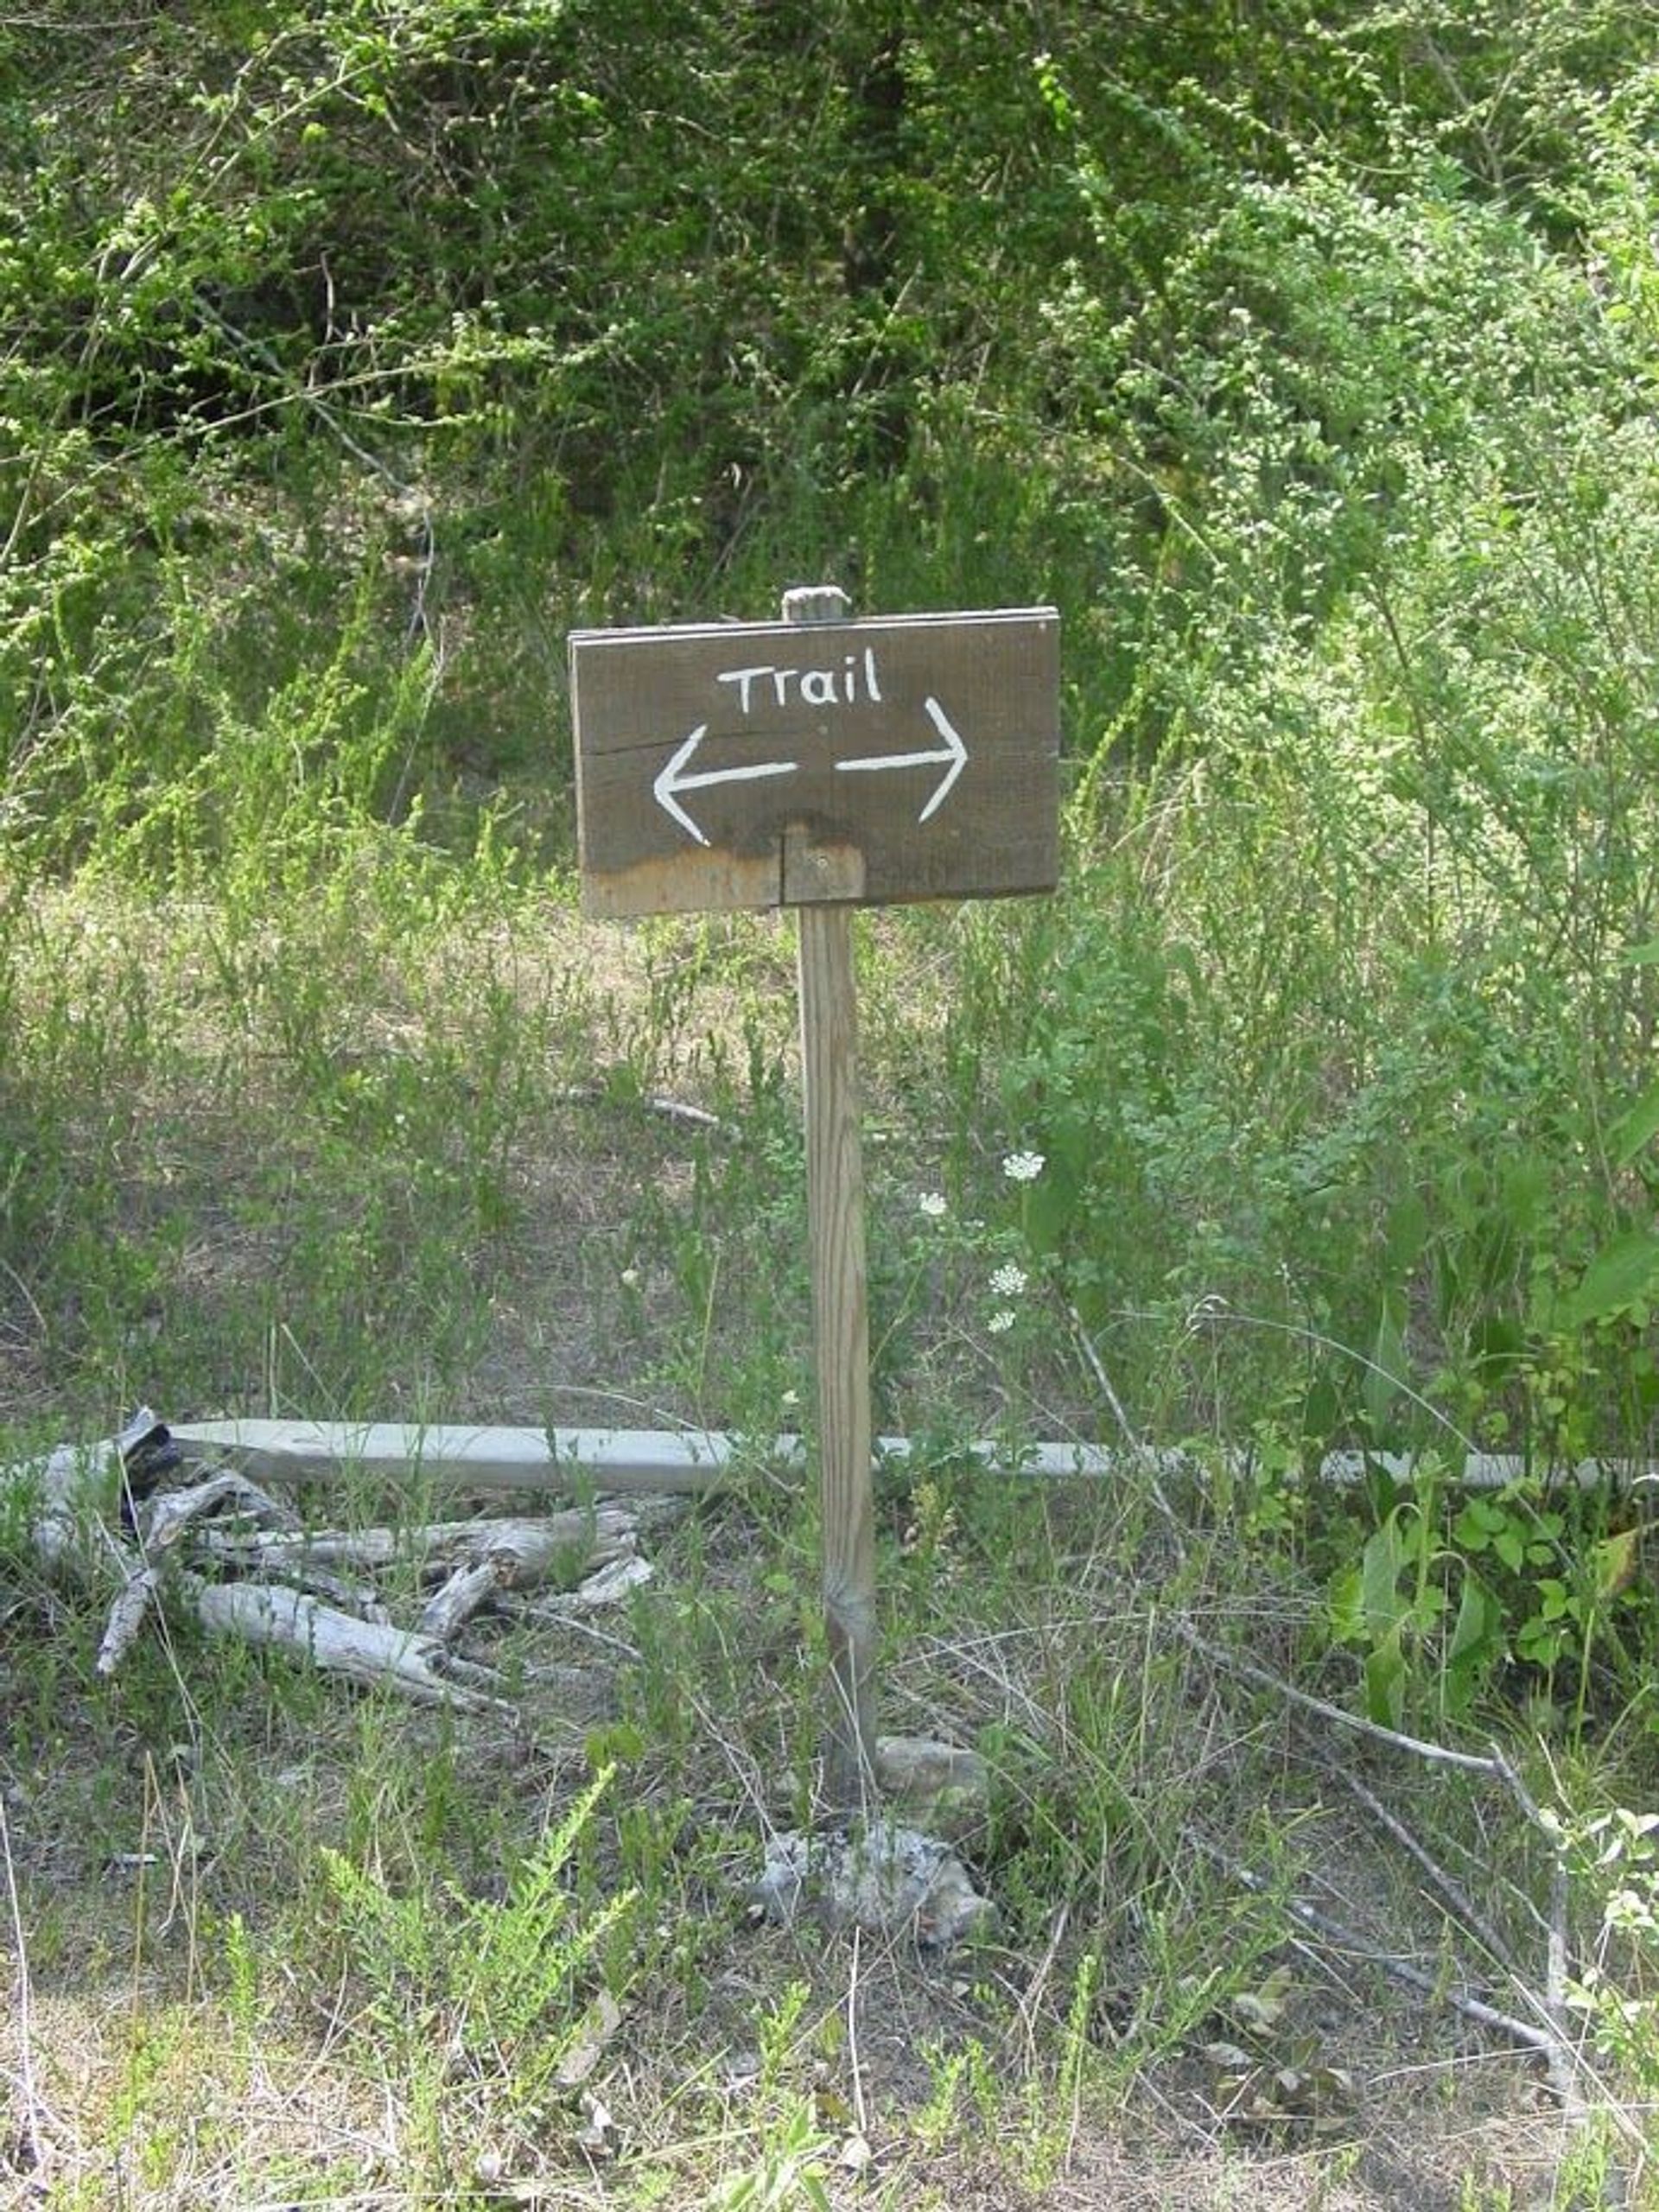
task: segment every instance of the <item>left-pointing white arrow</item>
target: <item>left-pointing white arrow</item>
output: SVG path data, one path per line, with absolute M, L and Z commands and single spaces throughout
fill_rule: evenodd
M 867 756 L 836 761 L 836 767 L 840 772 L 875 772 L 934 763 L 946 764 L 946 771 L 918 817 L 918 824 L 927 822 L 948 797 L 969 758 L 967 748 L 950 721 L 936 697 L 929 695 L 924 701 L 925 709 L 945 744 L 940 748 L 880 756 Z
M 697 823 L 678 803 L 677 794 L 687 791 L 794 772 L 799 765 L 795 761 L 762 762 L 688 775 L 681 772 L 693 759 L 707 731 L 707 724 L 696 727 L 655 779 L 652 788 L 655 799 L 700 844 L 709 846 L 709 839 Z

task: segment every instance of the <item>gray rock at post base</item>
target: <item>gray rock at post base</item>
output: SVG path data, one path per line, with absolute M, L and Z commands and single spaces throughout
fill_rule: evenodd
M 976 1751 L 931 1738 L 887 1736 L 877 1738 L 874 1765 L 875 1781 L 893 1814 L 909 1826 L 958 1845 L 982 1839 L 988 1827 L 990 1799 L 988 1772 L 984 1759 Z
M 880 1822 L 848 1834 L 807 1835 L 793 1830 L 777 1834 L 768 1842 L 765 1867 L 748 1893 L 750 1904 L 767 1918 L 786 1925 L 803 1914 L 834 1929 L 854 1925 L 871 1933 L 911 1934 L 923 1948 L 944 1952 L 973 1935 L 988 1932 L 995 1919 L 995 1905 L 975 1891 L 967 1871 L 945 1843 L 911 1828 Z

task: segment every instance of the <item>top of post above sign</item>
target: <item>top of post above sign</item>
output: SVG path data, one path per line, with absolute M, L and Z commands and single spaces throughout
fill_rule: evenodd
M 574 632 L 569 645 L 584 912 L 596 917 L 832 903 L 879 903 L 1014 894 L 1052 889 L 1058 874 L 1058 615 L 1045 607 L 874 619 Z

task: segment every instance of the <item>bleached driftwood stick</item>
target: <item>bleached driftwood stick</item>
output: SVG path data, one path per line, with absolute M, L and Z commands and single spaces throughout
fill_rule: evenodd
M 627 1104 L 641 1111 L 694 1128 L 724 1135 L 728 1127 L 715 1114 L 696 1105 L 661 1093 L 645 1094 L 635 1098 L 619 1100 L 601 1084 L 588 1084 L 566 1087 L 558 1096 L 569 1103 L 604 1105 Z
M 293 1530 L 297 1526 L 293 1512 L 241 1474 L 225 1471 L 186 1490 L 163 1492 L 145 1503 L 136 1516 L 142 1547 L 150 1558 L 175 1545 L 187 1532 L 225 1505 L 234 1504 L 246 1516 L 268 1528 Z
M 422 1701 L 512 1714 L 513 1707 L 494 1692 L 500 1681 L 493 1670 L 458 1658 L 432 1637 L 364 1621 L 301 1592 L 277 1586 L 245 1583 L 214 1584 L 187 1573 L 175 1585 L 198 1619 L 212 1633 L 231 1636 L 248 1643 L 285 1650 L 324 1669 L 370 1686 L 392 1686 Z
M 379 1525 L 359 1530 L 279 1534 L 207 1531 L 202 1540 L 207 1551 L 229 1563 L 286 1575 L 301 1564 L 373 1572 L 405 1563 L 433 1579 L 458 1568 L 488 1563 L 501 1587 L 536 1586 L 562 1567 L 588 1568 L 604 1563 L 635 1541 L 639 1516 L 635 1509 L 608 1502 L 588 1512 L 575 1508 L 535 1518 L 486 1518 L 420 1525 L 405 1529 Z
M 99 1675 L 111 1675 L 136 1638 L 158 1595 L 162 1580 L 162 1568 L 150 1565 L 131 1574 L 112 1604 L 95 1664 Z
M 426 1605 L 420 1624 L 427 1634 L 450 1639 L 465 1622 L 505 1590 L 520 1591 L 543 1579 L 557 1560 L 557 1553 L 543 1557 L 539 1549 L 517 1541 L 499 1549 L 490 1546 L 474 1563 L 458 1567 Z M 546 1599 L 543 1610 L 546 1615 L 588 1611 L 620 1603 L 628 1592 L 651 1579 L 653 1571 L 649 1562 L 639 1557 L 635 1535 L 628 1529 L 588 1551 L 583 1562 L 589 1570 L 574 1590 Z
M 283 1649 L 326 1669 L 365 1683 L 389 1683 L 423 1700 L 508 1712 L 506 1701 L 489 1693 L 497 1679 L 491 1672 L 456 1659 L 433 1639 L 359 1619 L 295 1590 L 245 1583 L 216 1585 L 191 1572 L 168 1577 L 170 1592 L 211 1632 L 234 1636 L 255 1644 Z M 31 1523 L 31 1542 L 45 1565 L 86 1583 L 114 1571 L 121 1580 L 98 1658 L 99 1671 L 107 1674 L 119 1662 L 159 1594 L 163 1567 L 142 1564 L 131 1548 L 118 1542 L 96 1514 L 97 1491 L 107 1491 L 118 1470 L 118 1449 L 111 1443 L 86 1452 L 62 1446 L 29 1471 L 41 1487 Z
M 545 1599 L 541 1610 L 545 1616 L 578 1615 L 604 1609 L 621 1602 L 628 1593 L 652 1580 L 655 1570 L 649 1561 L 631 1553 L 618 1557 L 585 1579 L 574 1592 Z
M 457 1568 L 426 1603 L 420 1618 L 421 1632 L 442 1643 L 448 1643 L 464 1624 L 497 1594 L 502 1586 L 493 1562 L 488 1560 Z
M 0 1498 L 9 1486 L 21 1491 L 28 1503 L 29 1542 L 38 1558 L 50 1571 L 67 1571 L 79 1580 L 98 1580 L 114 1568 L 124 1580 L 128 1564 L 105 1522 L 118 1499 L 121 1468 L 118 1448 L 112 1440 L 86 1447 L 60 1446 L 41 1460 L 30 1461 L 0 1476 Z

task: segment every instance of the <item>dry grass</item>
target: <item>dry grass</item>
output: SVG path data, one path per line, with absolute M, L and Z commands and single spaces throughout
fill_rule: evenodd
M 54 2207 L 794 2204 L 973 2208 L 1215 2205 L 1264 2212 L 1531 2212 L 1611 2202 L 1611 2132 L 1556 2108 L 1536 2063 L 1288 1920 L 1294 1892 L 1454 1982 L 1489 1964 L 1423 1894 L 1420 1873 L 1342 1788 L 1344 1758 L 1267 1696 L 1206 1665 L 1168 1629 L 1172 1613 L 1294 1670 L 1317 1594 L 1281 1551 L 1249 1560 L 1200 1484 L 1181 1499 L 1185 1556 L 1137 1494 L 1052 1491 L 972 1475 L 946 1452 L 880 1487 L 885 1726 L 981 1744 L 995 1772 L 995 1815 L 970 1856 L 1003 1916 L 995 1944 L 942 1963 L 903 1942 L 757 1929 L 743 1908 L 766 1828 L 797 1819 L 812 1789 L 817 1731 L 812 1502 L 764 1478 L 656 1541 L 659 1577 L 621 1625 L 610 1714 L 572 1716 L 528 1692 L 524 1726 L 409 1713 L 186 1641 L 139 1650 L 112 1684 L 92 1679 L 93 1610 L 39 1581 L 14 1540 L 0 1555 L 0 1781 L 16 1910 L 0 1921 L 11 2005 L 0 2028 L 0 2202 Z M 775 929 L 583 931 L 550 902 L 397 952 L 385 928 L 298 1026 L 276 1020 L 279 990 L 340 941 L 282 952 L 253 1002 L 213 978 L 200 918 L 121 912 L 37 969 L 29 1001 L 42 1025 L 79 1006 L 81 1029 L 135 972 L 156 985 L 133 1033 L 90 1057 L 66 1020 L 45 1086 L 81 1084 L 64 1154 L 95 1163 L 96 1192 L 64 1182 L 0 1283 L 0 1385 L 16 1438 L 110 1426 L 123 1400 L 144 1395 L 175 1418 L 236 1411 L 764 1425 L 807 1363 L 788 1152 L 793 1020 L 786 950 Z M 364 1972 L 318 1872 L 327 1844 L 400 1889 L 490 1899 L 602 1759 L 621 1770 L 575 1874 L 579 1910 L 632 1885 L 643 1900 L 614 1965 L 624 2017 L 584 2082 L 526 2102 L 514 2052 L 460 2056 Z M 1088 1421 L 1088 1377 L 1058 1335 L 1011 1375 L 935 1267 L 920 1288 L 894 1267 L 889 1420 L 964 1436 L 1010 1408 L 1056 1427 Z M 949 940 L 935 925 L 873 931 L 871 1096 L 873 1198 L 898 1217 L 934 1179 L 942 1137 L 914 1119 Z M 1383 1764 L 1366 1776 L 1535 1960 L 1536 1876 L 1507 1819 L 1456 1778 Z M 594 1644 L 495 1619 L 474 1646 L 505 1662 L 594 1663 Z M 722 1117 L 715 1135 L 651 1108 L 667 1090 Z M 1230 2039 L 1247 2050 L 1249 2095 L 1207 2048 Z M 1325 2092 L 1258 2095 L 1281 2069 Z

